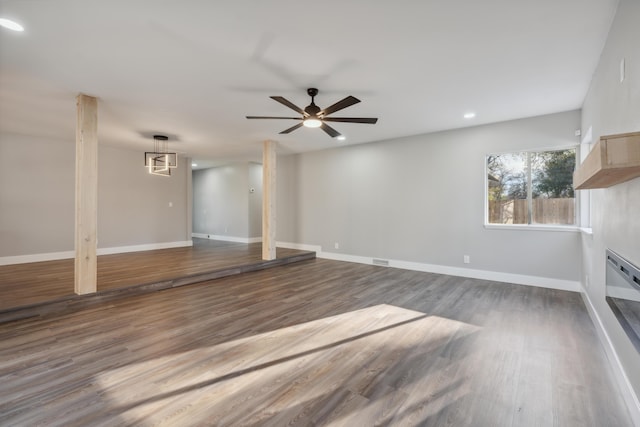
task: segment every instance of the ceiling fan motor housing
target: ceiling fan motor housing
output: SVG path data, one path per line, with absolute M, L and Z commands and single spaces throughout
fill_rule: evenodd
M 312 117 L 313 117 L 317 116 L 320 111 L 321 111 L 319 107 L 313 103 L 313 100 L 312 103 L 304 109 L 305 113 Z
M 308 88 L 307 91 L 308 95 L 312 97 L 311 103 L 303 111 L 311 117 L 317 117 L 318 113 L 322 110 L 314 103 L 314 98 L 318 93 L 318 89 L 316 88 Z

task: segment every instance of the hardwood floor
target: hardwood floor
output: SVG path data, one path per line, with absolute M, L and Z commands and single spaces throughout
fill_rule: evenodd
M 579 295 L 575 293 L 318 259 L 105 303 L 77 312 L 0 324 L 0 426 L 218 425 L 223 426 L 385 425 L 400 426 L 631 426 L 631 422 L 594 329 Z
M 98 256 L 98 292 L 144 284 L 148 284 L 237 267 L 260 264 L 262 256 L 260 243 L 246 244 L 195 238 L 193 247 L 185 247 Z M 74 259 L 0 266 L 0 310 L 45 302 L 74 295 Z M 277 258 L 289 257 L 303 252 L 284 248 L 277 248 Z

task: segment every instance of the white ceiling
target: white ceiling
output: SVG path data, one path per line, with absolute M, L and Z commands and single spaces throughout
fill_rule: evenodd
M 82 92 L 99 98 L 99 142 L 145 151 L 154 145 L 147 135 L 158 132 L 175 136 L 169 147 L 196 159 L 202 164 L 218 164 L 236 160 L 260 160 L 263 139 L 279 140 L 282 152 L 299 152 L 405 136 L 580 108 L 602 49 L 617 6 L 618 0 L 399 0 L 327 0 L 317 3 L 283 0 L 259 1 L 149 0 L 0 0 L 0 16 L 20 22 L 26 29 L 21 34 L 0 28 L 0 131 L 75 141 L 75 96 Z M 296 113 L 268 98 L 279 94 L 303 108 L 311 101 L 305 92 L 309 86 L 321 89 L 315 103 L 323 108 L 351 94 L 363 101 L 334 116 L 379 117 L 377 125 L 335 123 L 334 127 L 349 139 L 341 144 L 318 129 L 302 128 L 286 136 L 277 133 L 296 123 L 282 120 L 246 120 L 245 115 L 292 116 Z M 478 114 L 472 121 L 461 117 L 470 110 Z

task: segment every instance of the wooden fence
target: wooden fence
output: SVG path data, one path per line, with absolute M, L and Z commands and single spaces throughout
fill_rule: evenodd
M 533 214 L 532 223 L 543 224 L 554 224 L 571 225 L 575 224 L 575 202 L 573 198 L 551 198 L 547 199 L 539 198 L 533 200 L 532 213 Z M 506 224 L 528 224 L 527 211 L 527 201 L 523 199 L 515 199 L 517 200 L 499 201 L 489 201 L 489 223 Z

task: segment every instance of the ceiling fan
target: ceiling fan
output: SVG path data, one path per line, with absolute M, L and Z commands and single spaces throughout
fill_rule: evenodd
M 314 102 L 314 98 L 318 93 L 318 88 L 308 88 L 307 92 L 311 99 L 311 103 L 304 110 L 294 104 L 283 97 L 279 96 L 271 96 L 272 99 L 284 105 L 301 114 L 301 117 L 283 117 L 261 116 L 246 116 L 247 119 L 280 119 L 299 120 L 301 122 L 279 133 L 282 134 L 287 134 L 303 126 L 313 128 L 319 127 L 325 132 L 332 137 L 339 137 L 341 134 L 325 122 L 341 122 L 356 123 L 375 124 L 378 118 L 327 117 L 331 114 L 360 102 L 360 100 L 352 96 L 347 97 L 324 109 L 320 109 Z

